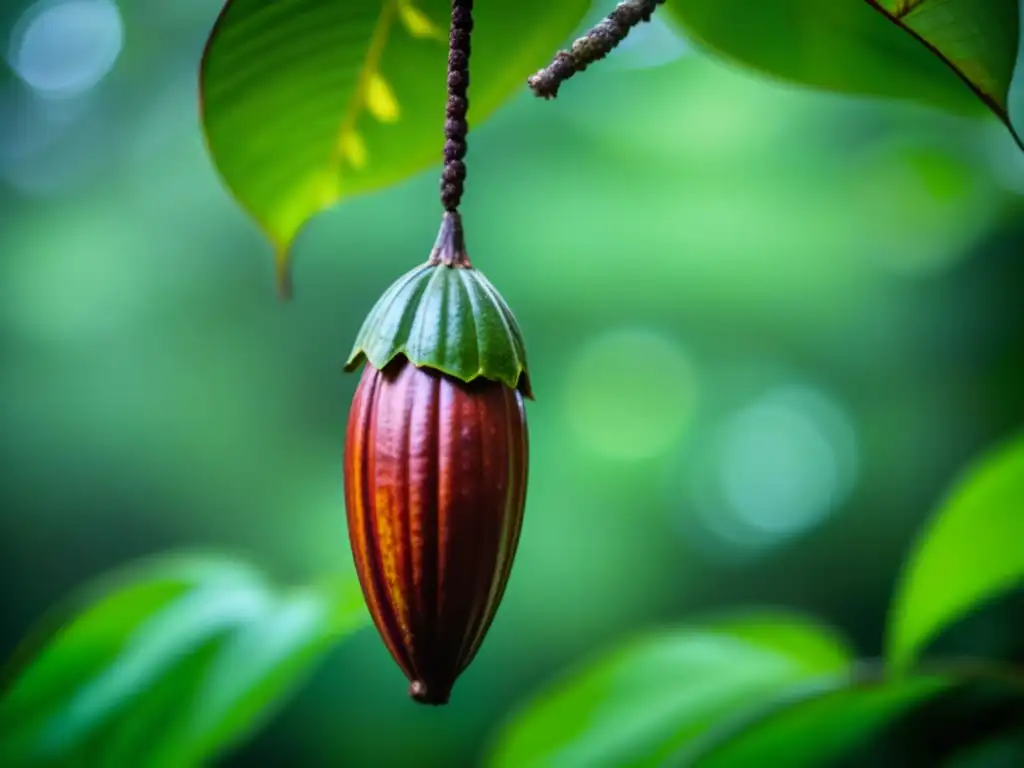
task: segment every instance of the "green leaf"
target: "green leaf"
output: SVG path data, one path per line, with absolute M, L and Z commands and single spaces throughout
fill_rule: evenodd
M 447 51 L 450 0 L 229 0 L 213 29 L 202 62 L 200 86 L 204 127 L 212 159 L 231 192 L 264 230 L 276 250 L 279 282 L 287 292 L 290 244 L 311 216 L 343 199 L 395 183 L 439 161 L 442 155 Z M 470 120 L 475 126 L 502 105 L 572 32 L 589 9 L 590 0 L 521 0 L 477 3 L 471 65 Z
M 364 623 L 365 610 L 350 587 L 344 595 L 320 588 L 277 593 L 252 569 L 225 559 L 177 556 L 139 565 L 102 582 L 56 615 L 24 645 L 8 667 L 0 704 L 0 765 L 59 764 L 82 761 L 109 766 L 186 766 L 199 764 L 241 739 L 274 709 L 341 635 Z
M 888 657 L 893 665 L 902 668 L 911 664 L 930 641 L 978 605 L 1012 589 L 1024 586 L 1024 440 L 1017 441 L 983 459 L 955 488 L 916 544 L 908 559 L 890 612 L 888 646 Z
M 1018 144 L 1022 142 L 1008 119 L 1007 99 L 1017 54 L 1019 22 L 1018 0 L 830 0 L 775 0 L 766 3 L 743 0 L 670 0 L 666 8 L 690 38 L 722 56 L 789 81 L 840 92 L 913 99 L 961 113 L 967 111 L 969 101 L 979 98 L 1007 125 Z
M 798 617 L 762 614 L 641 637 L 590 664 L 541 695 L 509 722 L 492 752 L 490 765 L 511 767 L 555 766 L 559 768 L 657 765 L 686 746 L 724 716 L 764 702 L 794 684 L 847 673 L 851 656 L 844 644 L 826 629 Z
M 738 722 L 727 721 L 678 757 L 672 764 L 681 766 L 698 765 L 702 768 L 727 768 L 731 766 L 784 765 L 788 768 L 835 765 L 852 749 L 882 732 L 884 728 L 925 701 L 949 688 L 952 683 L 941 678 L 921 677 L 861 688 L 844 681 L 839 689 L 827 691 L 811 690 L 807 696 L 774 700 L 768 708 Z

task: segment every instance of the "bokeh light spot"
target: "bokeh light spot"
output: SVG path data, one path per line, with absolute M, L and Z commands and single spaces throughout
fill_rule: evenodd
M 815 527 L 840 508 L 854 486 L 858 465 L 855 428 L 844 411 L 823 394 L 804 386 L 790 385 L 773 389 L 731 416 L 716 433 L 703 479 L 698 485 L 697 505 L 704 530 L 716 540 L 714 550 L 761 551 Z
M 582 347 L 570 362 L 565 393 L 565 405 L 570 424 L 579 439 L 596 452 L 621 460 L 635 460 L 653 457 L 666 451 L 680 438 L 694 409 L 696 385 L 692 367 L 682 347 L 675 341 L 657 332 L 645 329 L 617 329 L 594 338 Z
M 65 0 L 61 2 L 42 0 L 27 9 L 15 27 L 8 58 L 12 68 L 24 82 L 42 96 L 74 96 L 85 92 L 97 85 L 112 69 L 122 49 L 124 33 L 122 19 L 117 5 L 111 0 Z
M 829 505 L 837 486 L 836 458 L 826 436 L 805 414 L 773 403 L 756 405 L 735 417 L 725 430 L 722 449 L 721 480 L 725 499 L 739 519 L 749 526 L 771 532 L 786 533 L 801 529 L 814 522 Z

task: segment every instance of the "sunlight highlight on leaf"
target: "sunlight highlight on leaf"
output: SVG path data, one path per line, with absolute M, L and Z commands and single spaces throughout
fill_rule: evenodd
M 858 746 L 869 742 L 888 726 L 933 697 L 954 687 L 954 682 L 940 678 L 918 677 L 887 683 L 842 685 L 833 690 L 812 691 L 810 696 L 798 696 L 792 702 L 784 696 L 771 704 L 768 709 L 750 722 L 744 720 L 737 724 L 727 720 L 708 731 L 706 739 L 681 755 L 677 765 L 723 768 L 738 766 L 784 765 L 788 768 L 851 764 L 850 754 Z
M 887 656 L 894 666 L 904 668 L 913 663 L 928 643 L 973 609 L 1004 592 L 1024 587 L 1024 439 L 1018 441 L 986 458 L 958 485 L 932 521 L 910 556 L 890 611 Z
M 367 615 L 353 583 L 287 591 L 274 590 L 255 570 L 226 558 L 178 556 L 147 561 L 107 579 L 60 610 L 42 632 L 32 635 L 9 664 L 0 702 L 0 765 L 78 765 L 86 755 L 90 764 L 163 768 L 203 764 L 249 733 L 276 708 L 335 642 L 365 623 Z
M 447 39 L 445 31 L 442 27 L 436 24 L 416 7 L 412 0 L 401 0 L 399 6 L 399 17 L 406 30 L 415 38 L 431 38 L 443 41 Z
M 400 115 L 400 107 L 394 92 L 385 78 L 378 72 L 372 72 L 368 79 L 366 97 L 366 105 L 371 115 L 381 122 L 388 123 L 396 122 Z
M 761 705 L 793 686 L 834 680 L 847 674 L 852 656 L 843 641 L 826 628 L 794 615 L 758 613 L 642 636 L 585 665 L 566 679 L 544 691 L 510 721 L 495 745 L 487 765 L 497 768 L 544 765 L 565 768 L 628 765 L 637 767 L 660 766 L 725 717 Z
M 338 3 L 319 0 L 228 0 L 211 33 L 202 62 L 200 84 L 203 126 L 212 160 L 227 187 L 274 244 L 279 290 L 286 297 L 290 290 L 290 251 L 297 234 L 314 215 L 342 200 L 396 183 L 440 161 L 442 156 L 449 0 L 347 0 Z M 480 3 L 475 12 L 470 121 L 475 126 L 501 106 L 575 29 L 589 8 L 590 0 L 522 0 L 516 3 Z
M 368 158 L 368 154 L 365 143 L 360 135 L 353 130 L 342 135 L 340 142 L 340 146 L 342 157 L 354 168 L 358 170 L 365 168 Z

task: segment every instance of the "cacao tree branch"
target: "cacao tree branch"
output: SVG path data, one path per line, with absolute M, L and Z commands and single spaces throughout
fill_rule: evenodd
M 562 83 L 576 74 L 583 71 L 591 64 L 602 59 L 627 37 L 631 30 L 640 23 L 648 21 L 658 6 L 663 4 L 666 0 L 624 0 L 604 19 L 584 35 L 573 43 L 569 50 L 560 51 L 549 66 L 539 71 L 528 79 L 529 86 L 538 97 L 549 99 L 555 98 Z
M 467 116 L 469 105 L 468 93 L 470 76 L 469 71 L 469 62 L 471 50 L 471 35 L 473 28 L 473 0 L 452 0 L 448 66 L 444 158 L 441 186 L 441 202 L 447 212 L 455 215 L 462 198 L 466 176 L 465 158 L 467 150 L 468 121 Z

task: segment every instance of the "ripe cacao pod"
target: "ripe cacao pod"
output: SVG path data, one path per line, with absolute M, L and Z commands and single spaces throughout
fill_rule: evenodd
M 521 336 L 514 318 L 495 288 L 468 263 L 457 214 L 447 214 L 429 263 L 400 278 L 380 299 L 362 327 L 347 368 L 367 362 L 350 410 L 345 449 L 345 488 L 349 537 L 360 583 L 373 620 L 391 654 L 410 682 L 410 695 L 420 703 L 446 704 L 456 679 L 475 657 L 503 597 L 518 543 L 526 494 L 528 449 L 524 397 L 531 397 Z

